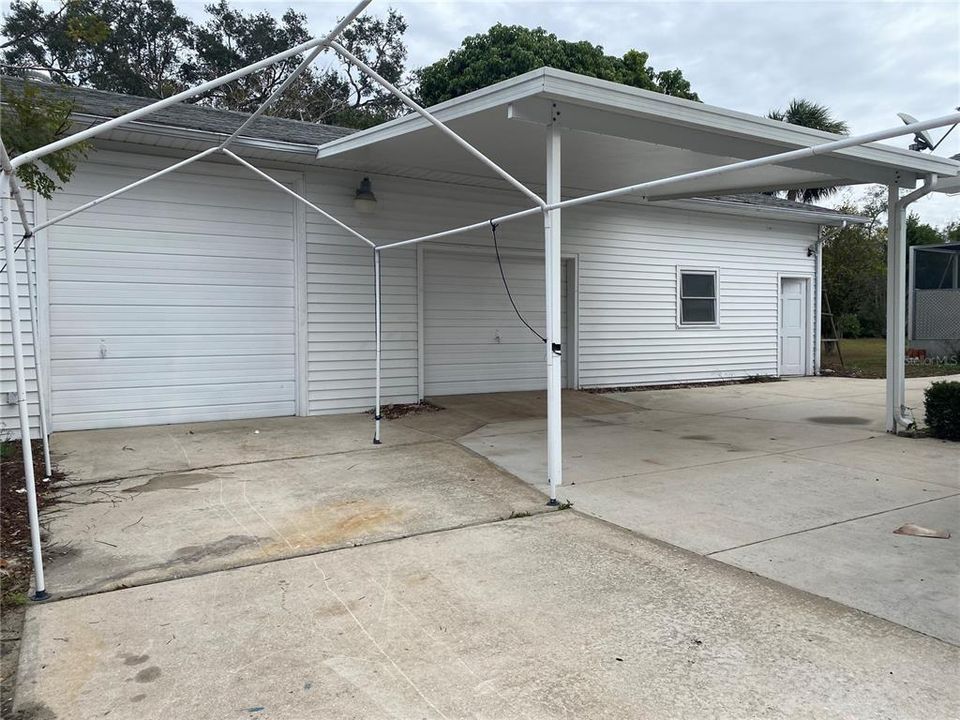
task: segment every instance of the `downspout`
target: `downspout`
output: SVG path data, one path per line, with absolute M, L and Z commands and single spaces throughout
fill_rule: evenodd
M 888 319 L 888 347 L 893 343 L 888 351 L 892 356 L 888 366 L 888 409 L 892 416 L 892 426 L 887 428 L 896 433 L 900 428 L 911 429 L 917 425 L 911 411 L 905 405 L 905 346 L 904 335 L 906 327 L 906 320 L 898 310 L 903 311 L 906 299 L 906 228 L 907 206 L 935 190 L 938 184 L 938 176 L 933 174 L 926 177 L 922 186 L 902 197 L 898 197 L 898 188 L 891 185 L 888 212 L 888 228 L 893 232 L 888 232 L 888 272 L 893 271 L 894 275 L 887 284 L 891 296 L 888 300 L 888 313 L 894 317 Z

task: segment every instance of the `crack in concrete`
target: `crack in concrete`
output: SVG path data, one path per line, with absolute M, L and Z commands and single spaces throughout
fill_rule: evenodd
M 878 511 L 817 526 L 794 531 L 731 547 L 704 553 L 704 556 L 709 557 L 765 543 L 784 538 L 803 534 L 856 521 L 927 504 L 941 501 L 960 496 L 960 492 L 925 500 L 893 508 Z

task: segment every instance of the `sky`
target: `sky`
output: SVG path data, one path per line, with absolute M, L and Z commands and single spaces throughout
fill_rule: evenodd
M 688 1 L 551 2 L 453 0 L 445 2 L 375 0 L 370 10 L 383 13 L 390 6 L 400 9 L 409 23 L 406 39 L 411 69 L 444 57 L 468 35 L 484 32 L 496 22 L 541 27 L 567 40 L 586 40 L 603 46 L 607 53 L 619 55 L 632 48 L 647 51 L 655 69 L 680 68 L 704 102 L 761 116 L 799 96 L 829 106 L 857 135 L 898 125 L 900 111 L 924 120 L 952 112 L 960 103 L 960 3 L 954 0 L 923 2 L 767 1 Z M 248 11 L 266 10 L 278 16 L 289 6 L 307 15 L 314 35 L 324 34 L 351 5 L 351 1 L 271 2 L 264 0 L 231 0 Z M 960 197 L 936 193 L 912 205 L 923 221 L 939 226 L 960 218 Z M 948 157 L 960 153 L 960 127 L 936 151 Z M 200 17 L 203 1 L 181 0 L 177 4 L 190 15 Z M 889 142 L 906 148 L 911 139 L 903 138 Z M 837 203 L 850 194 L 847 190 L 834 198 Z M 936 141 L 945 130 L 931 132 Z

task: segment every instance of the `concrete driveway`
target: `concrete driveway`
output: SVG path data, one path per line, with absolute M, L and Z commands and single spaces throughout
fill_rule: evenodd
M 643 534 L 882 617 L 960 645 L 960 447 L 956 443 L 895 437 L 883 432 L 883 381 L 837 378 L 804 378 L 772 383 L 607 394 L 594 396 L 622 404 L 605 413 L 583 414 L 575 410 L 564 420 L 564 486 L 559 493 L 579 510 Z M 460 438 L 463 444 L 542 490 L 545 476 L 544 423 L 541 418 L 507 419 L 493 407 L 495 396 L 438 398 L 453 412 L 497 419 Z M 907 522 L 952 531 L 950 540 L 926 539 L 892 534 Z M 908 401 L 922 417 L 922 390 L 927 380 L 909 380 Z
M 953 644 L 578 512 L 545 507 L 543 494 L 469 449 L 476 446 L 524 474 L 536 467 L 540 398 L 533 393 L 451 399 L 447 410 L 386 423 L 383 447 L 371 446 L 369 417 L 291 418 L 58 434 L 53 449 L 72 479 L 61 488 L 64 501 L 44 517 L 53 551 L 48 554 L 48 586 L 55 600 L 27 608 L 15 704 L 23 719 L 181 717 L 304 720 L 308 718 L 812 717 L 954 717 L 960 714 L 960 650 Z M 614 483 L 623 465 L 657 473 L 680 441 L 701 467 L 720 468 L 698 446 L 729 454 L 734 464 L 804 451 L 743 448 L 714 430 L 650 427 L 640 419 L 671 411 L 644 409 L 621 397 L 571 392 L 566 403 L 571 492 Z M 615 476 L 588 480 L 590 453 L 606 454 L 617 464 Z M 636 432 L 661 438 L 658 454 L 636 452 Z M 932 444 L 924 466 L 933 472 L 945 462 Z M 937 543 L 952 550 L 954 542 L 906 539 L 925 553 Z M 942 484 L 914 481 L 940 497 Z M 715 435 L 719 440 L 682 438 L 683 434 Z M 624 494 L 622 505 L 643 497 Z M 683 514 L 682 501 L 666 505 Z M 840 432 L 864 432 L 845 424 Z

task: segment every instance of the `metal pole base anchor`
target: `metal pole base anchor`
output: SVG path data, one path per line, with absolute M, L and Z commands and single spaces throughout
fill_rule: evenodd
M 559 506 L 559 502 L 557 498 L 552 498 L 547 501 L 546 505 L 549 506 Z
M 36 602 L 41 602 L 50 599 L 51 595 L 44 590 L 43 591 L 39 591 L 29 596 L 29 600 Z

